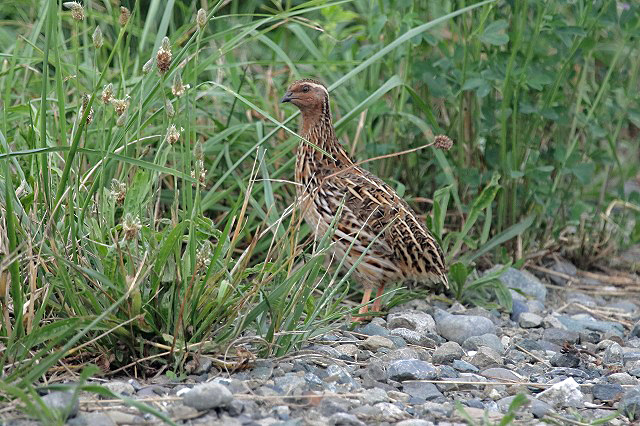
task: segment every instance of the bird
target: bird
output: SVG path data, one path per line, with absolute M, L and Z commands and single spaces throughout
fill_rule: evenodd
M 348 155 L 337 138 L 330 109 L 329 91 L 323 83 L 316 79 L 306 78 L 290 83 L 280 103 L 291 103 L 300 110 L 302 117 L 298 135 L 302 138 L 297 150 L 295 168 L 296 193 L 303 218 L 313 231 L 316 238 L 321 238 L 334 225 L 330 249 L 340 263 L 343 259 L 343 266 L 349 270 L 357 263 L 352 275 L 356 282 L 364 288 L 362 301 L 356 321 L 366 320 L 373 289 L 378 289 L 370 312 L 380 312 L 382 295 L 386 284 L 412 282 L 427 286 L 431 289 L 441 286 L 448 288 L 447 269 L 443 252 L 436 240 L 405 200 L 401 198 L 393 188 L 377 176 L 356 164 Z

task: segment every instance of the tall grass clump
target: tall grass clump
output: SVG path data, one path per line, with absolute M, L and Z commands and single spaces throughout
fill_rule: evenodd
M 295 208 L 294 162 L 296 114 L 281 109 L 278 100 L 290 80 L 304 76 L 320 77 L 330 84 L 337 129 L 352 156 L 364 159 L 420 146 L 437 134 L 447 134 L 456 142 L 449 154 L 432 148 L 367 164 L 413 204 L 441 242 L 451 265 L 454 298 L 477 303 L 489 301 L 496 292 L 500 303 L 509 305 L 508 293 L 495 284 L 495 276 L 481 277 L 473 270 L 479 262 L 523 262 L 529 253 L 550 249 L 572 236 L 572 253 L 588 258 L 602 254 L 604 240 L 627 244 L 638 241 L 638 194 L 624 185 L 638 175 L 638 5 L 613 2 L 500 2 L 311 1 L 299 4 L 252 1 L 210 1 L 206 10 L 194 1 L 94 2 L 31 1 L 2 3 L 0 95 L 3 107 L 0 130 L 1 261 L 0 272 L 2 393 L 23 398 L 18 390 L 47 376 L 62 358 L 68 367 L 94 363 L 106 374 L 182 374 L 189 357 L 201 353 L 227 354 L 218 367 L 231 369 L 245 361 L 247 349 L 256 356 L 282 355 L 339 323 L 357 306 L 343 302 L 350 294 L 349 277 L 325 266 L 330 238 L 313 241 Z

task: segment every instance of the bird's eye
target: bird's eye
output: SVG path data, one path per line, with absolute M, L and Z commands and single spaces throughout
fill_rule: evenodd
M 304 87 L 303 85 L 302 91 L 306 93 L 309 92 L 309 87 L 310 86 L 306 85 Z

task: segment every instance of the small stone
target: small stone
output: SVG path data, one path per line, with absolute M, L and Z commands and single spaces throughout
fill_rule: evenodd
M 552 369 L 547 373 L 551 376 L 556 377 L 562 376 L 563 377 L 573 377 L 587 380 L 591 378 L 589 374 L 581 369 L 576 368 L 562 367 L 557 367 Z
M 551 265 L 551 269 L 555 271 L 574 278 L 577 274 L 577 269 L 575 265 L 568 261 L 560 258 L 556 258 L 554 264 Z M 552 282 L 557 285 L 562 286 L 566 285 L 568 281 L 564 278 L 558 275 L 550 274 L 549 276 Z
M 578 367 L 580 363 L 580 359 L 576 355 L 569 353 L 556 353 L 550 360 L 551 365 L 555 367 L 565 367 L 574 368 Z
M 409 419 L 398 422 L 395 426 L 434 426 L 433 422 L 421 419 Z
M 452 364 L 453 368 L 461 372 L 478 372 L 479 370 L 477 367 L 470 363 L 466 361 L 462 360 L 454 360 Z
M 581 408 L 583 405 L 583 400 L 584 396 L 581 391 L 579 386 L 573 378 L 568 378 L 560 382 L 556 383 L 538 395 L 539 399 L 548 403 L 557 408 L 566 408 L 564 407 Z
M 478 336 L 473 336 L 464 341 L 462 346 L 465 350 L 472 351 L 477 351 L 479 347 L 484 346 L 490 347 L 496 351 L 500 353 L 504 353 L 504 346 L 499 338 L 494 334 L 489 333 Z
M 301 395 L 303 391 L 306 387 L 306 380 L 304 376 L 297 373 L 287 373 L 281 377 L 275 378 L 275 385 L 282 389 L 286 395 Z
M 519 320 L 519 325 L 523 328 L 534 328 L 538 327 L 542 324 L 543 318 L 535 313 L 525 312 L 520 315 Z
M 373 405 L 380 402 L 388 402 L 387 392 L 383 389 L 379 388 L 373 388 L 365 392 L 363 398 L 362 396 L 362 401 L 366 404 Z
M 430 401 L 444 396 L 440 391 L 435 384 L 431 383 L 423 382 L 406 381 L 402 383 L 402 388 L 405 393 L 414 398 L 420 399 L 422 402 L 426 401 Z
M 499 366 L 503 365 L 503 360 L 501 354 L 491 348 L 486 346 L 481 346 L 471 360 L 472 364 L 481 369 L 490 367 Z
M 638 320 L 634 325 L 631 331 L 630 332 L 630 337 L 640 337 L 640 320 Z
M 381 360 L 387 362 L 396 360 L 409 359 L 420 359 L 418 352 L 413 348 L 406 347 L 392 350 L 380 357 Z
M 338 413 L 335 413 L 328 418 L 329 425 L 340 426 L 366 426 L 365 423 L 358 419 L 355 415 L 342 412 Z
M 530 395 L 526 395 L 530 405 L 527 409 L 537 418 L 542 418 L 547 414 L 552 411 L 552 407 L 548 404 L 535 398 Z M 497 402 L 498 406 L 501 412 L 506 412 L 516 396 L 514 395 L 503 398 Z
M 638 379 L 625 372 L 620 372 L 618 373 L 614 373 L 607 376 L 608 382 L 613 384 L 628 385 L 638 385 Z
M 435 309 L 435 317 L 438 333 L 447 340 L 454 341 L 461 344 L 470 337 L 483 335 L 488 333 L 495 334 L 496 330 L 495 326 L 491 320 L 480 316 L 454 315 L 448 313 L 440 309 Z
M 396 328 L 390 331 L 391 336 L 399 337 L 406 341 L 407 343 L 411 344 L 430 348 L 434 348 L 436 346 L 436 342 L 431 338 L 425 334 L 412 330 L 405 328 Z
M 621 346 L 617 343 L 612 343 L 605 351 L 603 357 L 603 363 L 608 366 L 615 365 L 619 365 L 619 366 L 623 365 L 623 351 Z
M 361 345 L 365 348 L 374 351 L 376 351 L 381 348 L 386 348 L 390 349 L 394 348 L 393 342 L 389 339 L 385 337 L 377 335 L 372 335 L 362 342 Z
M 115 426 L 117 425 L 112 418 L 108 415 L 104 413 L 100 412 L 82 412 L 77 414 L 75 418 L 68 420 L 66 424 L 69 426 Z
M 192 359 L 186 364 L 185 369 L 188 373 L 193 374 L 199 375 L 207 373 L 211 369 L 213 362 L 211 357 L 205 356 L 197 356 Z
M 200 411 L 226 406 L 228 404 L 232 401 L 233 397 L 230 391 L 223 385 L 216 383 L 209 382 L 209 383 L 200 384 L 195 386 L 183 396 L 183 403 Z
M 355 357 L 358 352 L 358 347 L 354 344 L 344 344 L 336 346 L 336 350 L 337 350 L 344 355 L 349 356 L 347 357 L 355 358 Z
M 555 344 L 561 346 L 566 342 L 573 344 L 578 342 L 579 334 L 578 332 L 572 331 L 556 328 L 546 328 L 543 333 L 542 339 Z
M 518 322 L 520 317 L 523 313 L 529 312 L 529 309 L 527 305 L 524 301 L 517 299 L 513 299 L 512 302 L 512 308 L 510 316 L 511 320 Z
M 392 422 L 396 422 L 405 419 L 410 416 L 400 408 L 392 403 L 386 402 L 381 402 L 374 405 L 379 409 L 381 413 L 380 417 L 383 421 Z
M 289 419 L 290 415 L 290 409 L 288 406 L 284 405 L 279 405 L 281 406 L 276 406 L 271 409 L 272 413 L 279 419 L 285 421 Z
M 603 401 L 615 401 L 621 397 L 624 393 L 624 389 L 621 385 L 617 384 L 605 384 L 601 383 L 599 384 L 595 384 L 592 389 L 592 394 L 594 398 Z
M 388 390 L 387 392 L 387 396 L 390 401 L 393 402 L 399 401 L 400 402 L 405 403 L 409 401 L 410 397 L 407 393 L 402 392 L 393 390 Z
M 433 362 L 437 364 L 447 364 L 452 362 L 463 357 L 464 353 L 461 346 L 457 342 L 451 341 L 452 342 L 447 342 L 439 346 L 434 352 L 432 356 Z
M 63 391 L 54 391 L 42 397 L 42 401 L 47 408 L 51 411 L 57 413 L 58 416 L 64 419 L 76 416 L 79 407 L 78 398 L 74 398 L 73 392 Z
M 134 387 L 130 384 L 126 382 L 118 381 L 113 381 L 111 382 L 105 382 L 102 386 L 108 389 L 112 392 L 118 395 L 129 396 L 134 395 L 135 391 Z
M 373 335 L 382 336 L 388 336 L 390 331 L 386 328 L 372 323 L 369 323 L 362 327 L 359 327 L 356 331 L 363 334 L 370 336 L 375 336 Z
M 394 361 L 389 364 L 387 371 L 389 378 L 396 381 L 413 380 L 431 380 L 436 378 L 437 372 L 433 365 L 424 361 L 414 359 L 412 360 L 402 360 Z
M 503 381 L 510 381 L 517 382 L 522 380 L 523 378 L 514 372 L 506 368 L 498 367 L 494 367 L 483 370 L 481 374 L 485 377 L 492 379 Z
M 404 328 L 421 333 L 434 333 L 436 328 L 435 322 L 432 316 L 426 313 L 417 311 L 409 311 L 388 315 L 388 327 L 391 329 Z
M 631 419 L 637 419 L 640 415 L 640 386 L 636 386 L 627 390 L 620 402 L 618 407 L 622 413 L 627 415 Z
M 539 279 L 527 271 L 513 268 L 509 268 L 498 278 L 507 288 L 511 289 L 513 299 L 526 299 L 527 296 L 538 300 L 544 304 L 547 292 L 546 288 Z M 494 267 L 488 270 L 485 274 L 489 274 L 498 269 L 502 268 L 502 265 L 495 265 Z

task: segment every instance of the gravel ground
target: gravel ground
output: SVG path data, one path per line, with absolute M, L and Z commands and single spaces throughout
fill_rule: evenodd
M 417 300 L 392 308 L 386 318 L 376 318 L 350 332 L 347 327 L 324 336 L 298 352 L 280 360 L 256 360 L 249 369 L 228 375 L 215 367 L 211 359 L 203 357 L 190 363 L 192 374 L 180 382 L 172 382 L 165 376 L 143 383 L 127 378 L 100 383 L 114 392 L 147 402 L 178 423 L 192 425 L 388 425 L 409 426 L 465 424 L 463 414 L 481 423 L 485 417 L 494 422 L 501 419 L 517 393 L 527 394 L 528 404 L 519 409 L 516 416 L 519 424 L 545 424 L 542 419 L 553 419 L 558 424 L 589 424 L 599 418 L 608 417 L 611 425 L 630 424 L 634 410 L 640 417 L 640 301 L 627 296 L 613 297 L 597 295 L 622 289 L 590 276 L 580 276 L 580 290 L 570 280 L 579 272 L 568 262 L 560 261 L 549 267 L 547 286 L 531 273 L 509 269 L 502 279 L 513 290 L 514 308 L 511 315 L 483 309 L 441 305 Z M 68 425 L 157 424 L 159 420 L 127 406 L 98 402 L 95 395 L 86 395 L 72 410 Z M 64 407 L 72 397 L 68 394 L 55 392 L 44 397 L 48 407 Z M 35 424 L 30 420 L 16 419 L 7 423 L 13 425 Z

